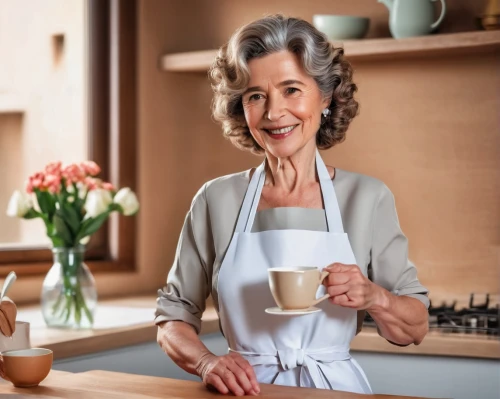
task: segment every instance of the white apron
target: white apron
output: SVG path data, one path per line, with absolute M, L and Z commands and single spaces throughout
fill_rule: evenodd
M 357 320 L 357 310 L 337 306 L 325 301 L 317 305 L 323 311 L 300 316 L 285 316 L 266 314 L 265 309 L 276 305 L 271 293 L 268 281 L 268 268 L 290 266 L 316 266 L 320 270 L 334 262 L 357 264 L 343 225 L 333 184 L 325 165 L 317 151 L 316 164 L 323 197 L 328 228 L 327 232 L 300 230 L 276 230 L 252 233 L 251 231 L 265 179 L 264 163 L 257 168 L 249 184 L 238 219 L 235 231 L 220 269 L 218 279 L 218 290 L 222 331 L 228 341 L 230 351 L 239 352 L 253 366 L 259 382 L 291 386 L 312 387 L 362 393 L 372 393 L 365 375 L 357 363 L 349 354 L 350 343 L 356 332 Z M 317 292 L 318 297 L 327 293 L 322 285 Z

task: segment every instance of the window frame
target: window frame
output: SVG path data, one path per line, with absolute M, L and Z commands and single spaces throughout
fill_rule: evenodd
M 89 158 L 98 163 L 102 169 L 101 176 L 118 187 L 129 187 L 135 191 L 137 186 L 137 156 L 136 152 L 137 128 L 137 0 L 88 0 L 86 14 L 88 29 L 86 48 L 88 56 L 88 132 Z M 86 263 L 93 273 L 116 271 L 130 272 L 136 270 L 136 217 L 125 217 L 114 213 L 105 225 L 93 236 L 86 252 Z M 0 278 L 5 277 L 10 271 L 14 271 L 19 275 L 30 276 L 46 274 L 52 265 L 52 254 L 50 248 L 23 246 L 0 249 Z

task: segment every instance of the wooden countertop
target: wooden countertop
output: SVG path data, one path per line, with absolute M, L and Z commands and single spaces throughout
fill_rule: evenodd
M 221 394 L 209 392 L 200 382 L 188 381 L 104 371 L 91 371 L 80 373 L 71 373 L 52 370 L 47 378 L 37 388 L 16 388 L 6 381 L 0 382 L 0 393 L 19 395 L 23 397 L 79 399 L 123 399 L 173 398 L 182 399 L 186 398 L 209 399 L 227 397 Z M 335 391 L 306 388 L 300 388 L 261 384 L 261 392 L 258 398 L 269 399 L 362 399 L 368 398 L 385 399 L 395 399 L 399 398 L 418 399 L 414 397 L 385 395 L 364 395 Z
M 124 327 L 101 330 L 83 330 L 79 331 L 42 328 L 31 328 L 31 343 L 33 347 L 44 347 L 53 350 L 55 359 L 65 358 L 88 354 L 156 340 L 157 327 L 151 322 Z M 500 339 L 486 336 L 474 336 L 466 334 L 445 334 L 431 331 L 420 345 L 416 346 L 399 347 L 389 343 L 378 335 L 375 329 L 366 327 L 354 339 L 351 344 L 351 351 L 360 351 L 386 353 L 428 355 L 498 359 L 500 358 Z M 157 298 L 146 296 L 101 301 L 102 305 L 113 306 L 122 306 L 154 309 Z M 202 317 L 202 335 L 219 331 L 219 324 L 217 315 L 213 307 L 209 306 Z

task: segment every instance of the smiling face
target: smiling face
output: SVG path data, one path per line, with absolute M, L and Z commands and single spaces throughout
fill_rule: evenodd
M 283 51 L 250 60 L 248 64 L 250 73 L 250 79 L 247 89 L 242 97 L 242 101 L 247 124 L 252 135 L 265 152 L 277 158 L 284 158 L 292 156 L 304 148 L 315 148 L 316 144 L 315 138 L 321 122 L 321 111 L 329 105 L 329 99 L 323 97 L 314 79 L 307 74 L 302 67 L 297 56 L 289 51 Z

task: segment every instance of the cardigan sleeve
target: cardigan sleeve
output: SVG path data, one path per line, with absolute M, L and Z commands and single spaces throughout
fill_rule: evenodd
M 427 308 L 429 307 L 428 290 L 420 282 L 417 276 L 417 270 L 414 264 L 408 257 L 408 242 L 407 238 L 403 233 L 400 226 L 396 209 L 394 197 L 391 191 L 384 185 L 383 189 L 378 201 L 373 218 L 373 226 L 370 265 L 372 281 L 388 290 L 394 294 L 399 296 L 403 295 L 412 297 L 421 301 Z
M 210 293 L 210 282 L 215 254 L 210 224 L 210 219 L 206 196 L 206 185 L 204 185 L 195 196 L 186 217 L 180 235 L 173 264 L 167 277 L 166 286 L 158 291 L 157 306 L 155 317 L 155 325 L 167 321 L 183 321 L 193 326 L 198 335 L 201 329 L 201 318 L 205 308 L 206 300 Z

